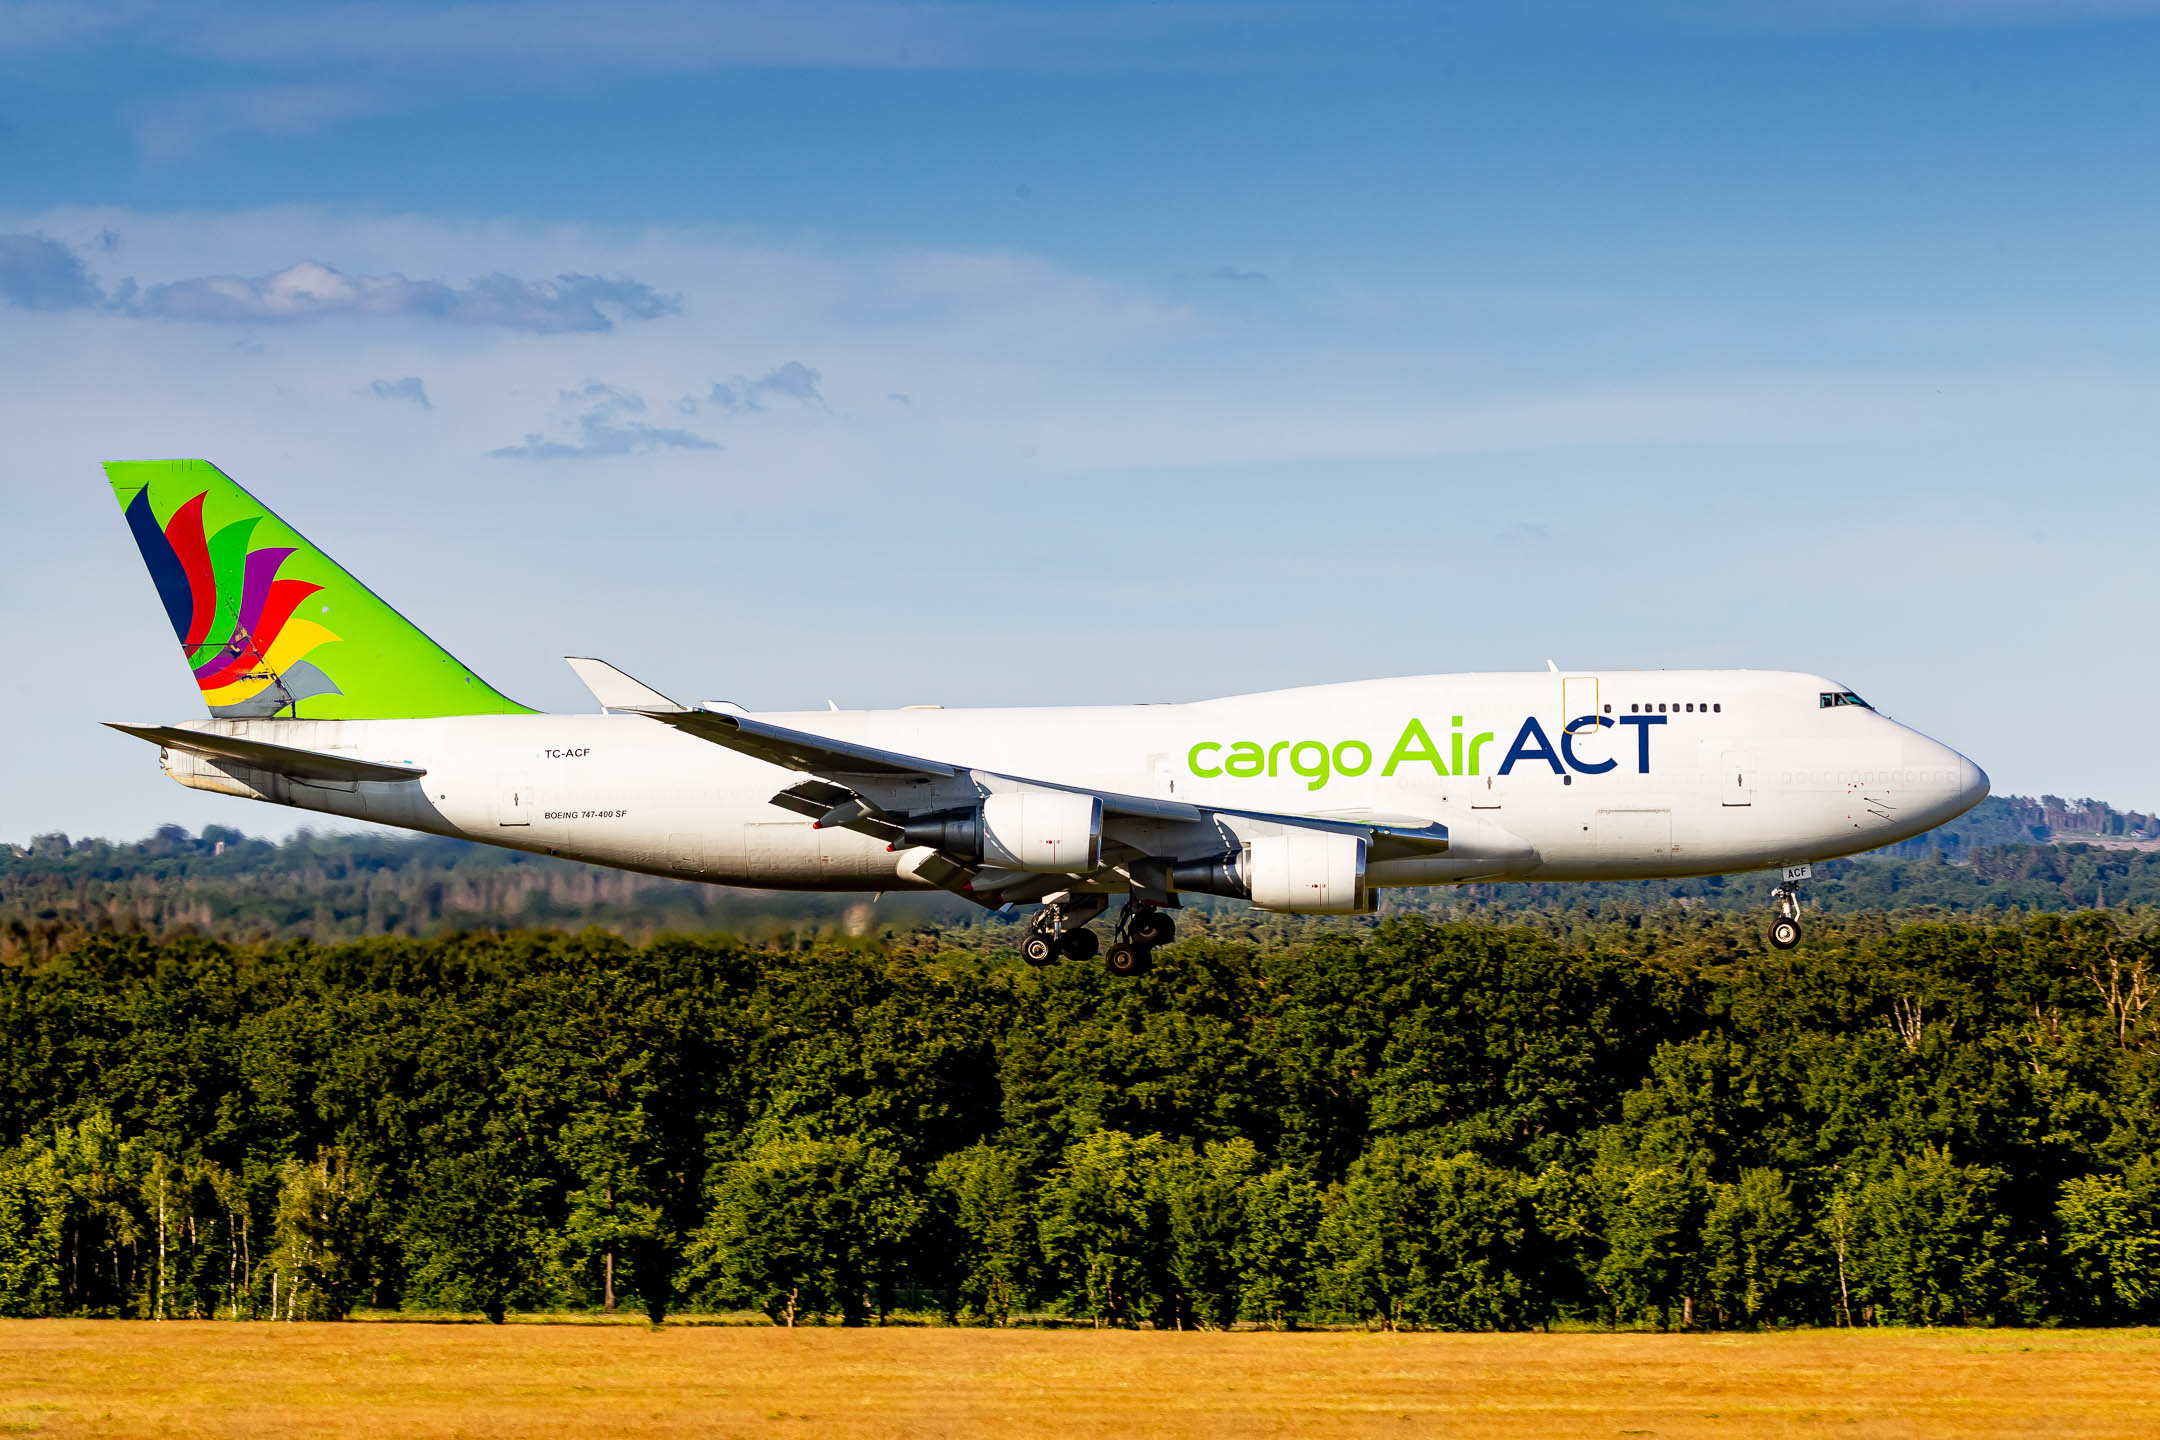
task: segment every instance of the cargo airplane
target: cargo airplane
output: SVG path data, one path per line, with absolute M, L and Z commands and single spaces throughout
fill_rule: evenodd
M 207 461 L 110 462 L 107 473 L 210 718 L 113 727 L 159 746 L 164 771 L 187 787 L 636 871 L 737 886 L 822 891 L 943 890 L 989 908 L 1035 906 L 1020 947 L 1031 964 L 1100 956 L 1114 973 L 1136 973 L 1172 934 L 1181 896 L 1230 896 L 1269 910 L 1321 915 L 1371 912 L 1382 887 L 1506 881 L 1592 881 L 1774 870 L 1772 945 L 1799 941 L 1797 886 L 1811 863 L 1912 838 L 1961 814 L 1988 794 L 1988 777 L 1965 756 L 1880 714 L 1844 686 L 1816 675 L 1758 670 L 1585 670 L 1439 675 L 1322 685 L 1182 703 L 1036 708 L 754 712 L 730 702 L 679 703 L 597 658 L 569 659 L 601 713 L 541 714 L 500 694 Z M 1090 926 L 1121 895 L 1106 943 Z

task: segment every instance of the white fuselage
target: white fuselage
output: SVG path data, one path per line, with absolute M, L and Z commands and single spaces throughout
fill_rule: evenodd
M 1715 670 L 1442 675 L 1319 686 L 1182 704 L 1022 709 L 827 711 L 758 717 L 830 738 L 1065 786 L 1221 807 L 1387 823 L 1445 823 L 1452 838 L 1446 855 L 1375 861 L 1368 878 L 1379 886 L 1470 880 L 1592 880 L 1724 873 L 1847 855 L 1917 835 L 1961 813 L 1987 794 L 1987 777 L 1966 757 L 1861 705 L 1821 705 L 1842 687 L 1814 675 Z M 914 885 L 907 852 L 847 829 L 820 829 L 770 799 L 804 777 L 636 715 L 538 715 L 371 721 L 206 720 L 187 727 L 427 770 L 418 781 L 311 784 L 169 749 L 165 767 L 183 784 L 359 819 L 665 875 L 762 888 L 881 891 Z

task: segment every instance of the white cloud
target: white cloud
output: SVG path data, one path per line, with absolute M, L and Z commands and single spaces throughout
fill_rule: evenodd
M 378 398 L 408 402 L 418 405 L 422 410 L 432 410 L 433 406 L 427 394 L 423 381 L 418 376 L 407 376 L 397 380 L 377 379 L 367 389 Z
M 102 293 L 91 279 L 81 258 L 67 245 L 41 234 L 0 234 L 0 303 L 24 309 L 63 310 L 89 307 L 102 303 Z
M 643 415 L 647 407 L 642 395 L 592 381 L 578 390 L 562 392 L 557 408 L 564 413 L 567 438 L 551 438 L 539 432 L 528 432 L 519 443 L 488 450 L 490 458 L 534 460 L 589 459 L 638 455 L 663 450 L 719 451 L 720 444 L 686 429 L 654 426 L 634 417 Z
M 768 396 L 787 398 L 817 410 L 831 409 L 819 389 L 822 379 L 820 372 L 797 361 L 789 361 L 753 380 L 738 376 L 731 381 L 714 383 L 704 399 L 729 414 L 753 413 L 763 410 L 763 399 Z M 687 402 L 694 413 L 697 402 L 691 398 Z
M 646 319 L 681 313 L 680 297 L 660 295 L 638 280 L 571 274 L 544 281 L 525 281 L 498 271 L 460 288 L 432 280 L 411 281 L 403 275 L 348 275 L 315 261 L 304 261 L 269 274 L 254 277 L 210 276 L 150 286 L 128 307 L 142 314 L 172 319 L 217 322 L 305 320 L 337 315 L 377 317 L 418 316 L 462 325 L 486 325 L 539 333 L 610 330 L 616 319 Z
M 40 233 L 0 235 L 0 302 L 28 309 L 102 309 L 126 315 L 212 323 L 288 322 L 338 316 L 427 318 L 460 325 L 493 326 L 536 333 L 613 330 L 617 318 L 642 320 L 682 314 L 681 298 L 622 275 L 561 274 L 551 280 L 527 281 L 499 271 L 458 287 L 436 280 L 412 280 L 401 274 L 347 274 L 318 261 L 304 261 L 258 276 L 212 275 L 157 282 L 143 288 L 130 276 L 108 296 L 73 248 Z M 117 248 L 110 228 L 99 231 L 101 251 Z

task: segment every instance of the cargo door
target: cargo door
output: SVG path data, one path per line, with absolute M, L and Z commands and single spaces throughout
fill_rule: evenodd
M 791 877 L 807 880 L 817 858 L 815 832 L 807 821 L 745 823 L 744 830 L 746 867 L 753 877 L 776 879 Z
M 1669 860 L 1672 852 L 1670 809 L 1597 810 L 1594 827 L 1595 850 L 1599 861 L 1614 864 L 1659 864 Z
M 1729 808 L 1751 806 L 1760 761 L 1757 752 L 1746 750 L 1729 750 L 1722 753 L 1721 777 L 1722 803 Z

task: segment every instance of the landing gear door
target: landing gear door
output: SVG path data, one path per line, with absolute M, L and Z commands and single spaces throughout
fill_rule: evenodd
M 1595 717 L 1599 714 L 1599 682 L 1596 676 L 1571 676 L 1563 678 L 1562 707 L 1559 724 L 1571 734 L 1592 735 L 1598 728 Z

